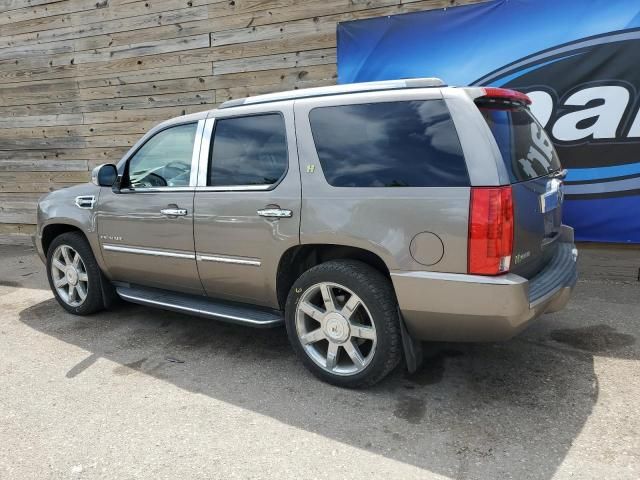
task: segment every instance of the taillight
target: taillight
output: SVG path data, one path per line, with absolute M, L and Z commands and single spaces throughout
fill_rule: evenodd
M 512 191 L 510 186 L 503 187 L 472 187 L 471 192 L 468 243 L 468 270 L 469 274 L 495 275 L 507 272 L 510 266 L 513 244 L 513 227 L 514 229 Z

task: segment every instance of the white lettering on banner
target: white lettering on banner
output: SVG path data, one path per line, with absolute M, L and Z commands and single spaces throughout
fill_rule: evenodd
M 632 126 L 631 126 L 627 136 L 630 137 L 640 137 L 640 111 L 638 111 L 634 120 Z
M 527 93 L 532 102 L 530 108 L 532 113 L 541 124 L 545 129 L 553 112 L 553 98 L 547 91 L 533 91 Z
M 565 101 L 565 105 L 574 106 L 585 106 L 590 102 L 596 100 L 605 100 L 601 105 L 572 112 L 560 117 L 556 122 L 553 128 L 554 137 L 561 141 L 574 141 L 586 138 L 592 135 L 594 139 L 603 138 L 614 138 L 629 101 L 629 93 L 627 89 L 621 86 L 601 86 L 583 89 L 573 94 Z M 596 121 L 587 128 L 580 129 L 576 126 L 580 121 L 590 119 L 596 117 Z

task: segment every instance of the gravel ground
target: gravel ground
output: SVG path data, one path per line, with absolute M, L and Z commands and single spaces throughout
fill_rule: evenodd
M 434 346 L 422 370 L 409 377 L 401 368 L 376 387 L 365 391 L 344 390 L 317 382 L 295 359 L 282 330 L 258 331 L 128 304 L 91 317 L 72 317 L 55 303 L 46 283 L 43 268 L 31 247 L 0 245 L 0 479 L 89 478 L 209 479 L 260 478 L 311 478 L 602 479 L 640 479 L 640 328 L 640 285 L 630 272 L 638 271 L 640 251 L 588 251 L 580 257 L 584 274 L 566 311 L 546 316 L 517 338 L 499 344 L 452 344 Z

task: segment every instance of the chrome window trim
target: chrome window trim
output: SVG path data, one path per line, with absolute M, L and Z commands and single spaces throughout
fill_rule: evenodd
M 202 191 L 207 192 L 214 192 L 237 191 L 264 191 L 273 189 L 275 185 L 239 185 L 235 186 L 200 186 L 196 187 L 196 191 L 200 192 Z
M 200 155 L 203 133 L 205 125 L 205 120 L 198 120 L 197 127 L 194 142 L 192 154 L 191 167 L 189 185 L 191 187 L 195 187 L 197 183 L 199 169 L 199 165 Z
M 124 253 L 137 254 L 166 257 L 188 259 L 195 260 L 195 254 L 176 252 L 161 250 L 155 250 L 142 248 L 108 244 L 103 244 L 103 249 L 106 251 L 110 251 Z
M 261 262 L 258 258 L 240 257 L 234 257 L 222 255 L 196 254 L 196 261 L 209 261 L 213 262 L 234 264 L 243 265 L 254 266 L 258 267 L 261 266 Z
M 194 192 L 196 187 L 192 186 L 184 187 L 166 187 L 156 187 L 132 188 L 123 188 L 118 191 L 118 193 L 130 194 L 133 193 L 145 193 L 168 192 Z
M 211 146 L 212 135 L 214 130 L 215 118 L 208 118 L 205 122 L 203 132 L 198 164 L 198 174 L 196 184 L 197 189 L 200 190 L 207 185 L 208 163 L 209 153 Z

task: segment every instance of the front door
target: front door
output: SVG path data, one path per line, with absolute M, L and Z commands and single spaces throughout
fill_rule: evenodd
M 208 296 L 277 308 L 276 280 L 279 261 L 286 250 L 299 244 L 301 190 L 294 129 L 292 106 L 257 105 L 225 109 L 216 112 L 215 117 L 208 119 L 203 138 L 203 152 L 209 151 L 209 155 L 201 157 L 201 171 L 194 203 L 195 218 L 194 233 L 197 264 L 203 286 Z
M 103 258 L 110 276 L 113 280 L 189 293 L 203 294 L 203 290 L 198 276 L 193 241 L 193 208 L 197 163 L 204 120 L 172 126 L 161 130 L 151 137 L 127 160 L 119 189 L 104 188 L 100 195 L 97 216 L 97 225 Z

